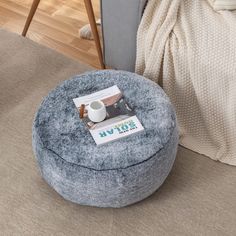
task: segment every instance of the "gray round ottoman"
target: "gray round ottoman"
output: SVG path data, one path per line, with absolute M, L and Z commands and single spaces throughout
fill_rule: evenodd
M 33 147 L 43 178 L 64 198 L 76 203 L 101 207 L 122 207 L 139 201 L 149 196 L 159 188 L 169 173 L 175 160 L 178 142 L 178 135 L 175 112 L 169 100 L 163 91 L 157 84 L 138 75 L 128 72 L 108 70 L 84 73 L 64 82 L 53 90 L 43 101 L 36 115 L 33 126 Z M 144 127 L 144 131 L 104 145 L 97 146 L 81 119 L 72 99 L 81 96 L 112 86 L 117 85 L 124 94 L 127 102 L 134 111 Z

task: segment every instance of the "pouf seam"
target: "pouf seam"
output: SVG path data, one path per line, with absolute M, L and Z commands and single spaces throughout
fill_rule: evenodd
M 158 150 L 158 152 L 157 152 L 151 156 L 149 158 L 137 163 L 135 163 L 135 164 L 124 167 L 119 168 L 103 169 L 97 169 L 77 164 L 78 163 L 69 162 L 59 155 L 54 151 L 51 149 L 47 148 L 42 145 L 43 148 L 49 151 L 50 151 L 60 158 L 62 160 L 69 164 L 78 166 L 78 167 L 87 169 L 95 171 L 107 171 L 118 170 L 127 169 L 131 167 L 136 166 L 150 160 L 154 157 L 167 146 L 169 142 L 172 138 L 174 134 L 174 130 L 176 129 L 173 129 L 169 139 L 168 140 L 163 146 L 163 147 Z M 43 143 L 40 138 L 39 136 L 39 138 L 41 142 L 42 143 Z

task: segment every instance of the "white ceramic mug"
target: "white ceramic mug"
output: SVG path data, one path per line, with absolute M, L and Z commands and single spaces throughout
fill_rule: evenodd
M 93 122 L 99 122 L 103 121 L 106 117 L 106 108 L 103 102 L 99 100 L 95 101 L 94 101 L 89 104 L 88 109 L 88 115 L 89 119 Z

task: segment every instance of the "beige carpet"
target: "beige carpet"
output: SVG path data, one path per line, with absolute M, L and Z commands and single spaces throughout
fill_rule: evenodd
M 77 235 L 81 236 L 92 235 L 110 236 L 117 235 L 141 235 L 146 236 L 153 235 L 211 235 L 215 236 L 236 235 L 236 168 L 216 162 L 182 148 L 179 148 L 178 156 L 172 172 L 162 187 L 153 195 L 140 203 L 121 209 L 101 209 L 76 205 L 65 200 L 47 185 L 40 176 L 37 167 L 31 148 L 31 127 L 34 115 L 43 97 L 60 82 L 74 74 L 89 70 L 89 67 L 73 61 L 53 51 L 14 34 L 0 30 L 0 235 L 66 235 L 70 236 Z

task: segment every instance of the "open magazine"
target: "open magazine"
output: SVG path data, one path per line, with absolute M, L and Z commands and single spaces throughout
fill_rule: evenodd
M 88 128 L 97 145 L 99 145 L 122 138 L 127 136 L 144 130 L 143 126 L 128 105 L 125 100 L 119 88 L 115 85 L 108 88 L 91 94 L 73 99 L 75 105 L 79 112 L 82 105 L 85 107 L 82 120 Z M 97 123 L 91 121 L 88 117 L 86 108 L 91 102 L 97 100 L 101 100 L 105 104 L 107 113 L 104 121 Z

